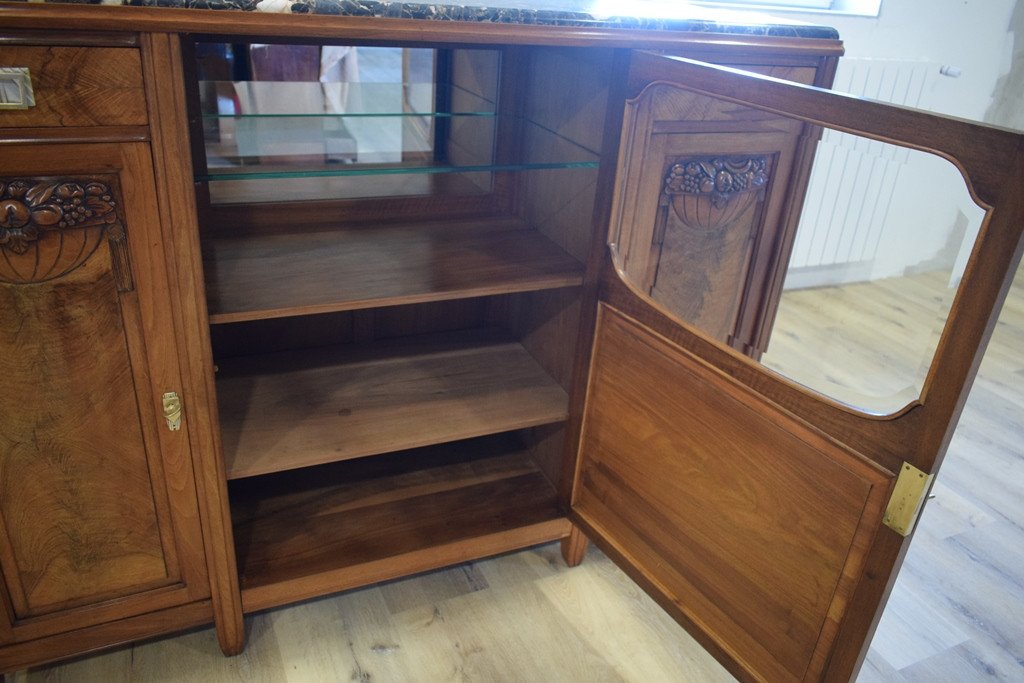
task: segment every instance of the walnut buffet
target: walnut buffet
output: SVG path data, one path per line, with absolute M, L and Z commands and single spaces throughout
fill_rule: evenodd
M 1021 248 L 1023 147 L 1016 134 L 839 96 L 810 86 L 829 87 L 842 46 L 833 33 L 632 28 L 594 22 L 507 23 L 66 5 L 0 4 L 0 285 L 3 388 L 0 392 L 0 670 L 8 671 L 214 622 L 225 654 L 243 650 L 245 613 L 555 540 L 572 566 L 593 540 L 737 676 L 746 680 L 844 680 L 854 676 L 909 537 L 916 510 L 945 448 Z M 827 399 L 764 369 L 757 361 L 767 345 L 817 138 L 823 125 L 938 153 L 957 164 L 988 214 L 921 397 L 893 416 L 870 416 Z M 286 129 L 276 112 L 246 118 L 237 114 L 240 98 L 259 95 L 256 70 L 283 69 L 265 80 L 296 85 L 330 50 L 401 48 L 403 85 L 393 117 L 401 154 L 373 159 L 355 115 L 315 118 L 328 152 L 280 151 L 251 132 Z M 336 98 L 370 97 L 355 82 Z M 295 56 L 266 60 L 264 44 Z M 917 496 L 903 496 L 903 484 L 917 479 Z

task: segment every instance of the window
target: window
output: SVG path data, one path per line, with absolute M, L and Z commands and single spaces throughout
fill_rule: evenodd
M 877 16 L 880 10 L 881 0 L 709 0 L 693 3 L 706 6 L 756 9 L 760 10 L 822 12 L 866 16 Z

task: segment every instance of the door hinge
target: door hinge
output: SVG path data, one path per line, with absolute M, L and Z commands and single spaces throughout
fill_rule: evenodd
M 904 462 L 899 474 L 883 518 L 883 523 L 890 528 L 903 536 L 907 536 L 913 528 L 917 519 L 932 483 L 934 475 L 928 474 L 909 464 Z
M 172 431 L 179 431 L 181 424 L 182 403 L 180 398 L 176 392 L 166 392 L 162 396 L 163 415 L 166 421 L 168 429 Z

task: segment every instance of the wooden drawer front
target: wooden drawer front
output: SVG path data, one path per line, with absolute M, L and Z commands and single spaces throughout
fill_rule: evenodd
M 0 128 L 39 127 L 67 127 L 109 125 L 146 125 L 147 117 L 139 51 L 134 48 L 12 46 L 0 48 L 0 67 L 24 67 L 29 69 L 36 105 L 27 109 L 0 109 Z

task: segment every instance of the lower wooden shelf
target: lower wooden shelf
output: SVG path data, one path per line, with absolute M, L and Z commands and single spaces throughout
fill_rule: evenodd
M 236 551 L 245 611 L 249 612 L 566 537 L 571 527 L 560 511 L 555 490 L 526 453 L 514 434 L 504 434 L 231 482 L 230 489 Z
M 217 387 L 227 478 L 234 479 L 430 445 L 562 421 L 567 418 L 568 398 L 563 388 L 548 375 L 521 345 L 499 330 L 483 329 L 405 338 L 386 342 L 259 355 L 219 362 Z

